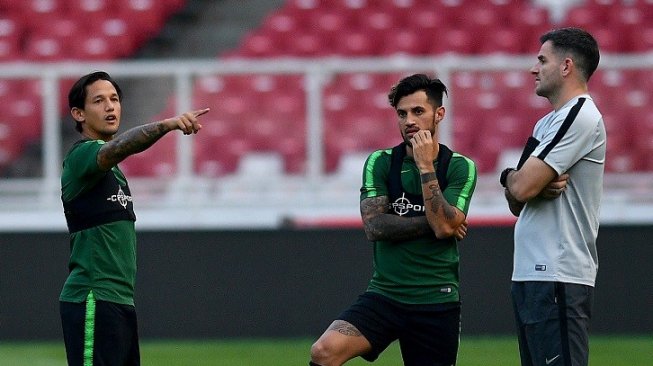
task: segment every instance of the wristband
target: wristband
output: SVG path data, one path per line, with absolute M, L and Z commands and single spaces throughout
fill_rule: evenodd
M 503 170 L 500 175 L 500 184 L 504 187 L 506 187 L 507 179 L 509 173 L 516 170 L 513 168 L 507 168 Z
M 436 173 L 432 172 L 428 172 L 430 173 L 424 173 L 420 175 L 420 179 L 422 184 L 425 184 L 429 182 L 429 181 L 436 180 L 437 182 L 437 178 Z

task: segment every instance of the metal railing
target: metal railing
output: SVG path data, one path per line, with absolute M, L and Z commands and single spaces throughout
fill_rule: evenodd
M 316 59 L 224 60 L 215 59 L 207 60 L 137 61 L 97 63 L 20 63 L 0 64 L 0 79 L 37 79 L 41 81 L 42 103 L 42 177 L 0 180 L 0 230 L 64 229 L 59 198 L 59 181 L 62 139 L 60 129 L 62 95 L 59 86 L 60 80 L 73 79 L 93 70 L 105 70 L 115 78 L 167 77 L 175 80 L 171 93 L 175 101 L 176 111 L 180 113 L 192 109 L 193 85 L 195 78 L 209 75 L 284 74 L 304 76 L 306 97 L 306 131 L 307 161 L 305 175 L 291 178 L 295 184 L 292 192 L 281 189 L 276 199 L 263 209 L 245 198 L 238 202 L 230 202 L 228 198 L 207 200 L 210 191 L 217 184 L 228 186 L 229 177 L 209 182 L 203 180 L 194 173 L 191 160 L 183 157 L 191 156 L 194 148 L 192 139 L 177 138 L 177 172 L 172 181 L 158 182 L 151 180 L 136 184 L 138 190 L 155 187 L 162 193 L 146 195 L 145 209 L 155 207 L 157 219 L 145 220 L 144 226 L 153 228 L 168 227 L 172 223 L 202 227 L 245 226 L 274 226 L 289 216 L 328 217 L 338 216 L 358 217 L 356 194 L 340 201 L 334 199 L 327 202 L 306 200 L 294 203 L 292 197 L 305 197 L 332 178 L 325 172 L 323 92 L 328 79 L 335 74 L 362 72 L 370 73 L 431 71 L 448 85 L 452 73 L 459 71 L 506 71 L 523 70 L 526 74 L 535 61 L 534 56 L 496 55 L 477 57 L 453 55 L 423 58 L 405 57 L 350 59 L 338 58 Z M 653 53 L 633 55 L 602 55 L 600 69 L 653 69 Z M 480 200 L 477 211 L 484 216 L 507 216 L 507 210 L 493 199 Z M 178 196 L 171 187 L 183 187 L 192 182 L 199 191 L 194 199 Z M 480 177 L 479 182 L 479 193 L 485 189 L 490 191 L 489 196 L 495 195 L 493 186 L 495 177 Z M 455 146 L 449 124 L 444 124 L 440 130 L 441 140 Z M 225 205 L 233 212 L 227 217 L 196 220 L 201 215 L 217 215 Z M 456 111 L 452 107 L 452 100 L 460 96 L 453 95 L 445 100 L 449 120 L 455 120 Z M 632 215 L 623 213 L 608 216 L 614 221 L 628 221 L 633 219 Z M 171 216 L 195 217 L 196 221 L 189 220 L 165 220 L 165 211 Z M 356 175 L 346 188 L 357 191 L 360 175 Z M 645 220 L 653 220 L 653 214 L 646 214 Z M 259 214 L 259 220 L 253 219 L 252 212 Z M 288 187 L 287 181 L 278 187 Z

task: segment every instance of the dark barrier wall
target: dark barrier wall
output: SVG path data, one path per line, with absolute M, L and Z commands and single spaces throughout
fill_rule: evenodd
M 139 232 L 137 299 L 140 331 L 143 338 L 260 337 L 317 337 L 330 322 L 364 290 L 371 273 L 371 246 L 365 239 L 361 229 L 320 230 Z M 0 339 L 60 339 L 58 295 L 67 271 L 68 243 L 66 233 L 1 233 L 0 238 Z M 592 326 L 593 333 L 653 333 L 653 278 L 650 264 L 653 257 L 653 227 L 635 226 L 603 227 L 599 237 L 600 265 Z M 464 335 L 513 333 L 513 320 L 509 296 L 512 255 L 512 227 L 472 227 L 468 236 L 461 244 L 461 276 L 463 300 L 463 331 Z

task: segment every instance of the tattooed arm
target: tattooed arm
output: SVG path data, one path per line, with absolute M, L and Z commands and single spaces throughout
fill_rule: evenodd
M 433 232 L 424 216 L 416 217 L 402 217 L 388 213 L 389 207 L 389 200 L 388 196 L 378 196 L 363 199 L 360 204 L 361 214 L 367 239 L 371 241 L 383 240 L 392 241 L 399 241 L 413 239 Z
M 460 240 L 466 235 L 466 217 L 464 213 L 456 207 L 449 204 L 444 197 L 438 183 L 435 172 L 428 172 L 420 174 L 426 216 L 428 223 L 434 232 L 437 238 L 445 238 L 455 236 Z
M 411 140 L 411 147 L 416 164 L 420 171 L 420 176 L 424 203 L 428 224 L 435 234 L 437 238 L 446 238 L 454 236 L 459 240 L 463 239 L 466 235 L 467 226 L 466 215 L 459 209 L 449 204 L 444 197 L 437 180 L 433 162 L 439 154 L 439 146 L 433 138 L 428 130 L 420 130 L 415 134 Z
M 185 113 L 179 116 L 135 127 L 115 137 L 102 146 L 98 152 L 97 159 L 98 166 L 104 170 L 108 170 L 129 156 L 143 151 L 151 146 L 168 132 L 179 129 L 186 135 L 198 132 L 202 127 L 197 118 L 210 110 L 208 109 L 203 109 Z

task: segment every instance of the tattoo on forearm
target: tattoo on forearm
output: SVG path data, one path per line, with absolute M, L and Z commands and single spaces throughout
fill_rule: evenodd
M 111 165 L 116 164 L 129 156 L 143 151 L 151 146 L 164 135 L 170 131 L 166 126 L 157 122 L 156 122 L 132 128 L 117 136 L 112 140 L 106 144 L 106 148 L 98 158 L 106 161 Z
M 435 183 L 429 184 L 428 187 L 428 192 L 431 195 L 425 195 L 425 205 L 430 201 L 430 210 L 436 214 L 441 208 L 446 219 L 449 220 L 455 218 L 457 212 L 446 202 L 438 183 L 435 179 Z
M 351 324 L 347 322 L 343 321 L 337 320 L 329 327 L 329 330 L 333 330 L 338 332 L 344 335 L 351 336 L 356 336 L 354 337 L 362 336 L 361 332 L 355 327 Z
M 361 201 L 361 215 L 363 220 L 365 232 L 368 239 L 373 241 L 378 240 L 398 241 L 412 239 L 426 234 L 432 232 L 425 217 L 402 217 L 392 214 L 387 213 L 391 209 L 388 196 L 375 197 L 367 198 Z

